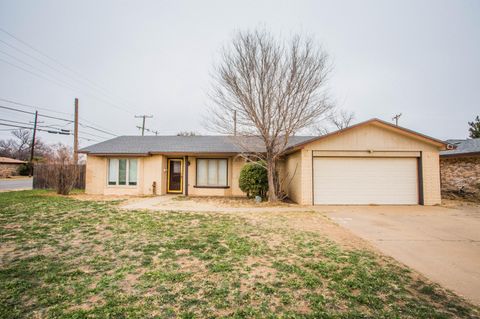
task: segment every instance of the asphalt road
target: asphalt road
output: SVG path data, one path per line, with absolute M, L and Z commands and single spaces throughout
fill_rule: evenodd
M 1 179 L 0 182 L 0 190 L 17 190 L 28 189 L 32 189 L 32 178 L 27 178 L 23 179 Z

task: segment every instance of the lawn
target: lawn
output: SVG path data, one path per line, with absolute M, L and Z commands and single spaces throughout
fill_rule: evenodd
M 244 317 L 332 318 L 478 318 L 478 309 L 390 259 L 367 250 L 347 249 L 316 233 L 252 223 L 243 217 L 232 214 L 125 211 L 118 209 L 115 202 L 81 201 L 37 191 L 0 193 L 0 318 L 155 318 Z

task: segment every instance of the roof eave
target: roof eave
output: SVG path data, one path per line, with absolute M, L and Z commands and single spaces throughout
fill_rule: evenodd
M 440 154 L 440 157 L 442 158 L 446 158 L 463 157 L 475 157 L 480 156 L 480 151 L 476 151 L 474 152 L 457 153 L 445 154 Z
M 356 128 L 370 124 L 375 123 L 375 122 L 388 127 L 392 129 L 396 129 L 414 136 L 438 147 L 444 150 L 447 150 L 448 143 L 409 129 L 392 124 L 377 118 L 374 118 L 369 120 L 355 124 L 346 128 L 322 135 L 295 145 L 287 149 L 286 152 L 291 153 L 304 148 L 308 144 L 320 140 L 331 137 Z

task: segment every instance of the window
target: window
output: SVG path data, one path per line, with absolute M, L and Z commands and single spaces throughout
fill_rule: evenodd
M 196 175 L 197 177 L 196 186 L 219 187 L 224 187 L 228 186 L 227 181 L 227 159 L 197 159 L 197 171 Z
M 109 159 L 108 180 L 108 185 L 127 185 L 127 181 L 129 186 L 137 185 L 137 159 Z

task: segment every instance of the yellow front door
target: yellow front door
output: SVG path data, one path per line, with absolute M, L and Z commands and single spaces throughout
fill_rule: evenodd
M 183 160 L 181 159 L 168 159 L 168 176 L 167 183 L 168 185 L 167 189 L 169 193 L 183 193 Z

